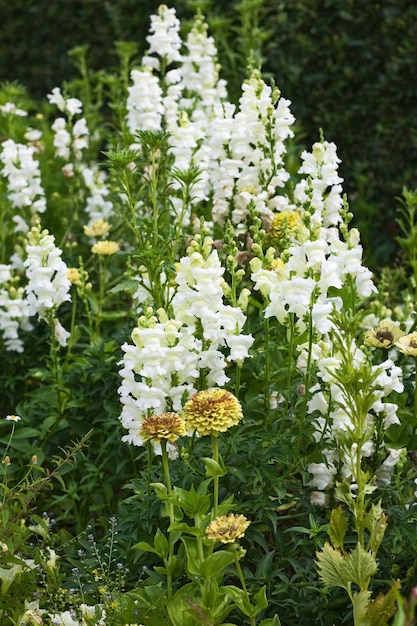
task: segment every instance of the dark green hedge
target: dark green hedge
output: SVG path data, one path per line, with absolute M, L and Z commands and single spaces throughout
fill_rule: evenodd
M 219 0 L 183 0 L 167 4 L 176 7 L 179 17 L 187 22 L 198 7 L 205 13 L 219 48 L 224 77 L 229 81 L 232 98 L 237 99 L 241 82 L 245 76 L 246 58 L 252 48 L 256 59 L 261 59 L 265 75 L 274 77 L 284 96 L 293 101 L 292 109 L 303 129 L 306 147 L 318 139 L 321 127 L 327 139 L 335 142 L 343 162 L 341 169 L 349 199 L 365 241 L 369 263 L 375 267 L 392 261 L 395 254 L 395 207 L 403 186 L 417 187 L 417 3 L 413 0 L 245 0 L 224 2 Z M 151 14 L 160 3 L 147 0 L 82 0 L 52 1 L 0 0 L 1 31 L 0 46 L 0 81 L 15 79 L 27 86 L 34 96 L 43 97 L 52 87 L 73 76 L 73 67 L 66 51 L 77 45 L 89 43 L 89 64 L 95 69 L 107 67 L 114 62 L 113 40 L 137 41 L 142 52 Z

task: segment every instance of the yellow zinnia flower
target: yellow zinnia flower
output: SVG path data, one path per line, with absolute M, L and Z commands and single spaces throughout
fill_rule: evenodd
M 403 336 L 399 338 L 395 344 L 398 349 L 402 352 L 411 356 L 417 357 L 417 332 L 413 332 Z
M 235 540 L 244 536 L 246 530 L 250 524 L 246 517 L 242 515 L 237 515 L 230 513 L 230 514 L 217 517 L 209 524 L 205 531 L 208 538 L 214 541 L 219 541 L 223 543 L 233 543 Z
M 91 249 L 92 252 L 99 255 L 111 255 L 119 251 L 120 247 L 119 243 L 113 241 L 103 240 L 105 241 L 100 241 L 93 245 Z
M 369 346 L 388 349 L 402 337 L 404 333 L 399 326 L 389 319 L 380 320 L 379 326 L 375 329 L 368 330 L 365 336 L 365 343 Z
M 235 396 L 230 392 L 226 390 L 217 388 L 213 388 L 198 392 L 191 397 L 185 404 L 183 414 L 189 428 L 193 430 L 197 430 L 200 435 L 208 435 L 214 432 L 224 432 L 229 428 L 237 424 L 243 417 L 243 413 L 241 405 Z
M 110 231 L 111 227 L 110 223 L 101 219 L 94 222 L 89 226 L 84 226 L 83 228 L 86 235 L 90 237 L 100 237 L 106 235 Z
M 153 415 L 143 420 L 140 430 L 140 435 L 144 441 L 152 439 L 154 443 L 159 443 L 163 439 L 167 441 L 174 442 L 178 437 L 186 435 L 185 421 L 178 415 L 172 412 L 168 412 L 158 415 Z

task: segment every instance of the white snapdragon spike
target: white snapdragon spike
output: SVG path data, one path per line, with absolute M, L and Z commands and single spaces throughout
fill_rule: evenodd
M 326 463 L 311 464 L 308 469 L 314 475 L 309 485 L 320 490 L 331 486 L 338 471 L 342 477 L 354 480 L 357 469 L 357 457 L 370 458 L 381 446 L 381 442 L 376 440 L 376 424 L 383 424 L 385 429 L 394 424 L 400 424 L 397 414 L 397 405 L 388 401 L 389 395 L 394 391 L 400 394 L 404 389 L 401 377 L 401 371 L 390 358 L 376 366 L 370 364 L 367 355 L 354 343 L 344 346 L 344 350 L 350 350 L 350 362 L 356 373 L 354 377 L 358 380 L 364 377 L 371 382 L 356 392 L 372 399 L 368 412 L 361 426 L 361 448 L 358 453 L 358 445 L 355 441 L 358 427 L 354 404 L 348 404 L 347 399 L 348 390 L 341 381 L 341 372 L 346 365 L 342 353 L 331 354 L 331 338 L 327 344 L 316 344 L 312 352 L 312 362 L 317 366 L 317 376 L 320 382 L 310 389 L 311 397 L 308 403 L 309 414 L 316 413 L 314 439 L 319 444 L 324 441 L 326 448 L 322 452 L 327 459 Z M 379 482 L 387 483 L 400 456 L 401 451 L 386 448 L 390 454 L 376 473 Z M 307 359 L 307 354 L 297 362 L 300 368 Z M 330 448 L 332 452 L 331 460 L 328 454 Z M 321 480 L 322 473 L 327 480 Z M 309 348 L 304 346 L 305 351 Z
M 203 251 L 198 250 L 198 246 L 192 244 L 188 250 L 188 256 L 181 259 L 176 278 L 178 288 L 172 300 L 172 305 L 176 318 L 194 329 L 201 328 L 203 341 L 209 348 L 207 356 L 204 349 L 201 358 L 209 357 L 215 372 L 226 367 L 226 360 L 218 350 L 228 345 L 228 338 L 232 337 L 229 347 L 240 345 L 232 354 L 239 354 L 238 361 L 241 362 L 249 355 L 245 345 L 249 347 L 253 342 L 253 338 L 247 335 L 245 339 L 240 340 L 246 319 L 245 313 L 238 307 L 233 307 L 224 303 L 224 269 L 221 264 L 216 250 L 211 249 L 212 241 L 207 237 L 203 244 Z M 234 360 L 230 353 L 229 360 Z
M 41 175 L 38 161 L 34 158 L 35 150 L 32 146 L 16 143 L 12 139 L 8 139 L 1 144 L 0 155 L 0 161 L 2 165 L 0 172 L 2 176 L 6 178 L 8 197 L 13 208 L 22 210 L 12 218 L 16 225 L 15 230 L 19 230 L 24 232 L 28 231 L 27 218 L 38 213 L 43 213 L 46 209 L 46 203 L 45 194 L 41 180 Z M 29 215 L 25 216 L 24 209 L 28 209 Z
M 157 14 L 151 16 L 150 34 L 145 38 L 149 44 L 148 54 L 156 54 L 168 64 L 175 62 L 181 61 L 181 55 L 180 51 L 182 42 L 179 32 L 180 28 L 180 23 L 176 15 L 175 8 L 169 8 L 165 5 L 160 5 Z
M 26 288 L 26 296 L 28 304 L 29 315 L 38 315 L 40 319 L 47 320 L 50 313 L 55 318 L 56 311 L 63 302 L 71 300 L 70 291 L 71 284 L 67 277 L 68 267 L 61 258 L 62 252 L 55 244 L 54 236 L 46 230 L 41 230 L 39 225 L 33 227 L 27 236 L 26 257 L 24 264 L 28 281 Z M 66 345 L 67 333 L 58 321 L 54 319 L 55 338 L 62 345 Z
M 266 317 L 275 317 L 282 324 L 287 324 L 289 314 L 295 314 L 297 331 L 304 332 L 307 327 L 307 321 L 311 319 L 314 332 L 321 336 L 327 335 L 333 327 L 331 314 L 342 309 L 342 298 L 336 294 L 348 280 L 353 282 L 359 297 L 366 297 L 376 290 L 369 270 L 362 265 L 362 248 L 359 244 L 359 235 L 356 229 L 346 230 L 343 238 L 339 226 L 343 219 L 341 212 L 343 208 L 341 181 L 337 171 L 339 162 L 334 144 L 323 141 L 314 145 L 311 153 L 304 152 L 302 156 L 303 162 L 299 173 L 309 176 L 307 180 L 303 180 L 295 187 L 294 198 L 300 205 L 295 211 L 278 211 L 272 221 L 272 233 L 278 233 L 276 226 L 285 214 L 291 237 L 290 244 L 281 254 L 286 263 L 274 270 L 264 269 L 258 260 L 253 260 L 251 264 L 254 289 L 259 290 L 267 301 L 265 312 Z M 328 197 L 332 197 L 331 210 L 327 203 Z
M 29 320 L 28 301 L 25 299 L 24 288 L 19 286 L 16 282 L 17 278 L 13 269 L 10 265 L 1 264 L 0 267 L 0 334 L 2 335 L 5 351 L 24 352 L 24 346 L 23 342 L 19 335 L 20 330 L 30 331 L 33 328 Z
M 261 216 L 267 220 L 272 218 L 274 209 L 283 202 L 283 193 L 278 193 L 278 189 L 283 188 L 289 176 L 284 166 L 283 159 L 286 150 L 284 141 L 294 135 L 290 127 L 295 120 L 289 109 L 290 102 L 280 97 L 278 90 L 272 90 L 261 78 L 259 72 L 255 70 L 252 75 L 242 86 L 242 95 L 239 102 L 239 109 L 233 118 L 227 139 L 227 143 L 223 142 L 223 150 L 219 152 L 219 158 L 209 177 L 212 181 L 214 194 L 213 205 L 213 215 L 218 222 L 224 223 L 225 219 L 231 217 L 233 223 L 238 224 L 246 220 L 248 204 L 252 201 Z M 284 205 L 288 202 L 284 196 Z
M 84 209 L 88 216 L 87 227 L 100 220 L 107 221 L 114 215 L 114 208 L 113 203 L 109 198 L 110 192 L 106 184 L 106 173 L 96 165 L 89 167 L 82 165 L 81 172 L 86 186 L 90 194 L 87 198 L 85 209 Z
M 181 401 L 183 394 L 194 394 L 196 390 L 193 384 L 198 378 L 199 372 L 197 365 L 201 348 L 201 341 L 195 339 L 190 329 L 177 321 L 167 319 L 162 322 L 153 317 L 149 319 L 141 317 L 131 336 L 133 345 L 125 343 L 122 347 L 124 354 L 121 364 L 120 374 L 123 379 L 118 391 L 122 407 L 120 418 L 123 425 L 129 432 L 122 439 L 135 445 L 142 445 L 143 441 L 140 436 L 140 427 L 142 420 L 151 414 L 159 414 L 171 410 L 178 410 L 183 407 Z
M 129 433 L 122 439 L 136 445 L 142 445 L 140 434 L 140 424 L 147 415 L 181 410 L 185 399 L 197 391 L 203 373 L 205 387 L 224 386 L 229 380 L 225 372 L 228 362 L 233 361 L 240 364 L 249 356 L 248 352 L 253 342 L 253 336 L 242 333 L 246 317 L 241 309 L 225 304 L 223 290 L 223 270 L 216 251 L 212 249 L 212 240 L 207 237 L 201 247 L 195 241 L 189 247 L 187 256 L 181 259 L 176 278 L 177 287 L 171 302 L 173 316 L 171 320 L 164 311 L 158 311 L 159 320 L 155 317 L 147 318 L 143 316 L 131 334 L 132 344 L 126 343 L 121 347 L 124 353 L 119 373 L 123 380 L 118 390 L 122 407 L 120 420 Z
M 47 97 L 50 103 L 56 105 L 59 111 L 66 114 L 66 117 L 57 117 L 51 126 L 54 133 L 54 138 L 55 156 L 63 159 L 66 161 L 80 161 L 82 158 L 82 151 L 88 147 L 88 141 L 89 131 L 85 118 L 80 118 L 75 121 L 73 117 L 82 113 L 82 102 L 76 98 L 64 98 L 59 87 L 55 87 Z M 65 172 L 64 173 L 68 172 L 68 168 Z
M 158 77 L 154 76 L 151 69 L 146 68 L 141 70 L 135 69 L 131 71 L 132 85 L 128 87 L 127 110 L 127 125 L 130 133 L 133 135 L 140 130 L 145 130 L 158 131 L 162 129 L 162 117 L 164 110 L 162 102 L 162 90 L 159 84 Z

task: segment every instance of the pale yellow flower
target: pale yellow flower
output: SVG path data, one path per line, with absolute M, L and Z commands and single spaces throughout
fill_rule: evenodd
M 398 349 L 405 354 L 412 356 L 417 357 L 417 332 L 413 332 L 403 336 L 398 339 L 395 344 Z
M 98 242 L 92 246 L 91 251 L 96 254 L 101 255 L 107 255 L 105 256 L 111 255 L 119 251 L 120 247 L 119 243 L 112 241 L 107 240 L 103 240 Z
M 302 221 L 301 215 L 299 211 L 282 211 L 275 214 L 272 220 L 270 235 L 271 234 L 272 242 L 277 243 L 286 235 L 295 236 Z
M 244 536 L 246 530 L 250 524 L 250 523 L 245 516 L 239 514 L 237 515 L 230 513 L 230 514 L 217 517 L 209 524 L 205 531 L 208 538 L 214 541 L 219 541 L 223 543 L 232 543 L 236 540 Z
M 78 285 L 80 285 L 81 281 L 81 275 L 80 271 L 76 268 L 72 267 L 68 269 L 67 276 L 68 280 L 73 284 Z
M 111 226 L 107 221 L 101 219 L 94 222 L 89 226 L 84 226 L 84 232 L 87 236 L 92 237 L 101 237 L 109 233 Z
M 143 420 L 140 430 L 140 435 L 144 441 L 152 439 L 154 443 L 159 443 L 163 439 L 167 441 L 174 442 L 178 437 L 186 435 L 187 431 L 186 430 L 185 421 L 178 415 L 172 412 L 168 412 L 158 415 L 153 415 Z
M 370 346 L 380 348 L 389 348 L 399 340 L 404 334 L 400 327 L 391 320 L 389 319 L 380 320 L 379 326 L 375 329 L 371 329 L 366 332 L 365 339 L 365 343 Z
M 198 392 L 191 397 L 185 404 L 183 414 L 188 426 L 191 430 L 197 430 L 200 435 L 207 435 L 216 432 L 224 432 L 231 427 L 237 425 L 243 417 L 242 406 L 235 396 L 230 392 L 226 390 L 217 388 L 213 388 Z

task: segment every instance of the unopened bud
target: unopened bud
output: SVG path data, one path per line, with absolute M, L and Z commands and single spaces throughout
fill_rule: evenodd
M 3 463 L 6 467 L 11 465 L 11 463 L 10 456 L 6 455 L 3 460 Z

